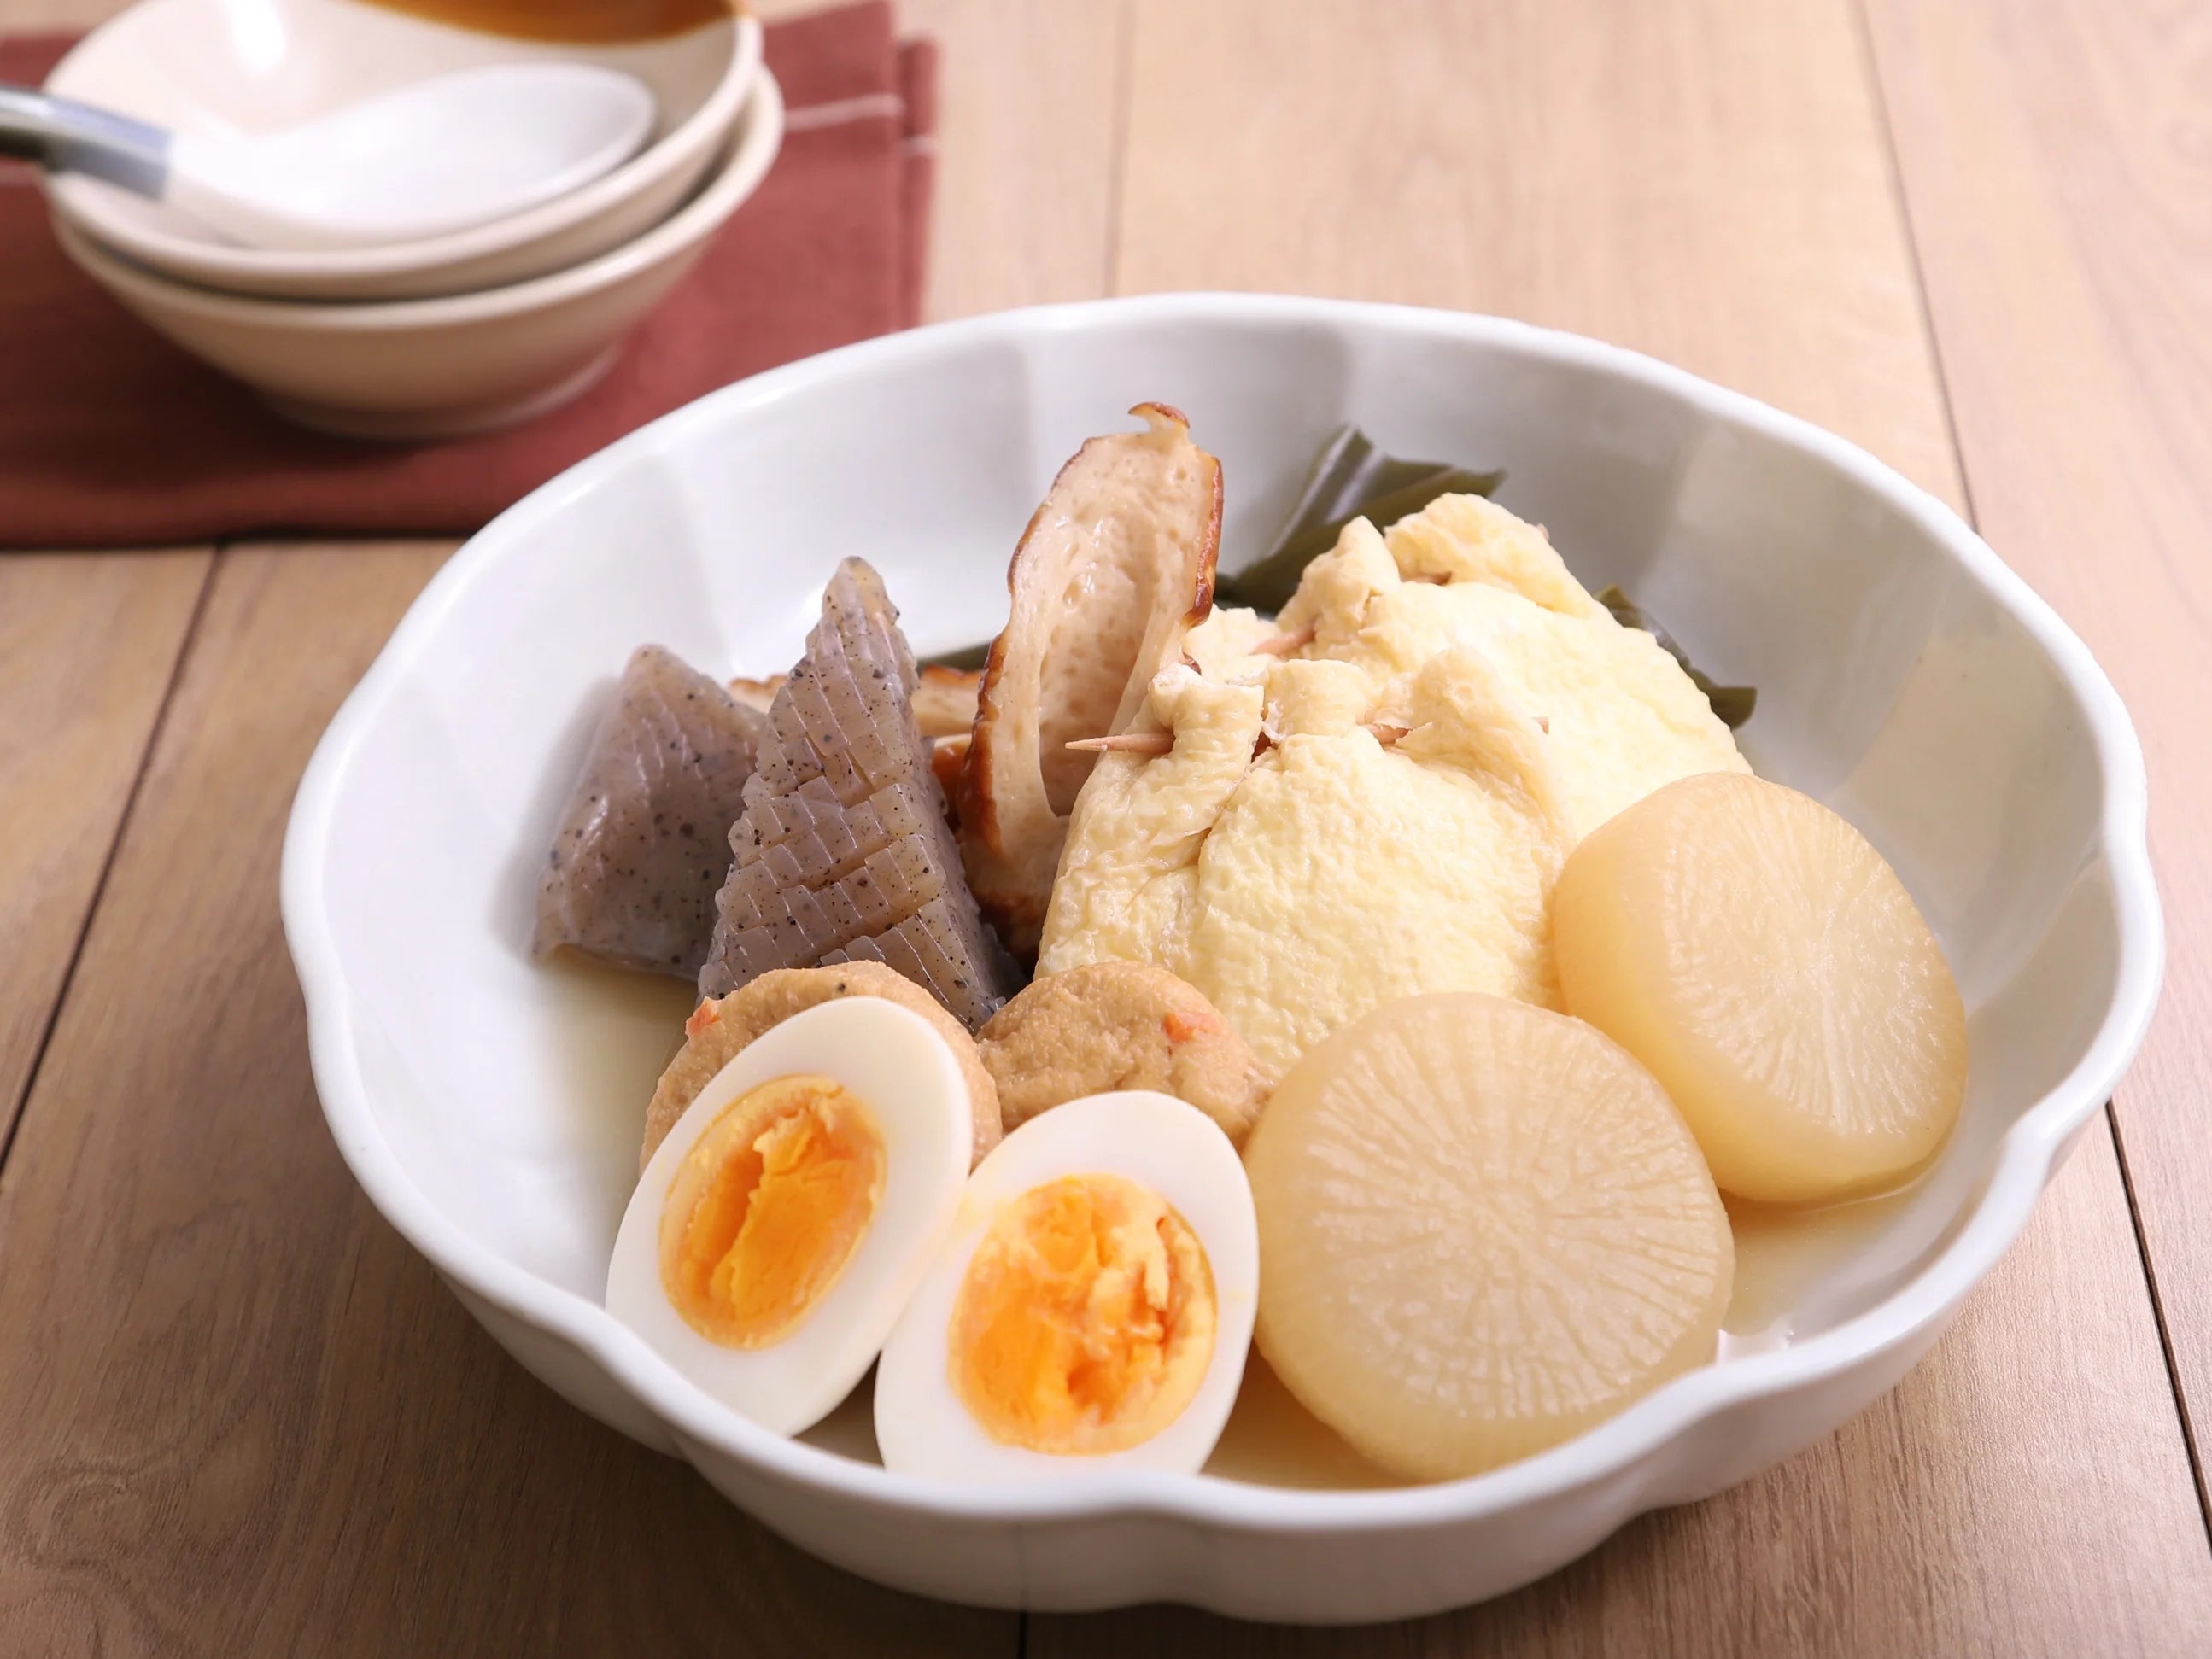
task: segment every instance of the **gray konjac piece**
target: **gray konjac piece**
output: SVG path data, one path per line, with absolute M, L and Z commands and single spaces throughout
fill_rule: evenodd
M 728 832 L 743 811 L 744 787 L 768 726 L 768 719 L 663 647 L 647 645 L 635 651 L 624 670 L 615 700 L 600 721 L 579 781 L 561 819 L 540 884 L 534 949 L 540 956 L 565 946 L 612 965 L 694 980 L 708 960 L 715 921 L 715 896 L 732 864 Z
M 722 896 L 712 953 L 699 979 L 702 996 L 719 997 L 770 969 L 863 960 L 884 962 L 930 992 L 972 1030 L 988 1018 L 1020 982 L 1019 971 L 981 919 L 968 886 L 911 701 L 917 670 L 879 578 L 865 562 L 848 558 L 831 579 L 804 656 L 774 696 L 757 771 L 744 790 L 745 811 L 730 833 L 737 859 Z

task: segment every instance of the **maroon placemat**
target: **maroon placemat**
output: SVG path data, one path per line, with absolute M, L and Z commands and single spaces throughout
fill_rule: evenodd
M 886 0 L 872 1 L 769 25 L 765 53 L 787 100 L 788 129 L 775 167 L 670 298 L 636 330 L 608 376 L 577 402 L 508 432 L 432 445 L 394 447 L 323 437 L 281 422 L 246 389 L 210 370 L 138 323 L 69 263 L 53 239 L 33 172 L 0 161 L 0 548 L 89 548 L 200 541 L 252 533 L 467 533 L 554 474 L 648 420 L 728 382 L 787 361 L 914 324 L 919 317 L 932 173 L 935 52 L 929 41 L 898 42 Z M 0 81 L 40 82 L 73 36 L 0 37 Z

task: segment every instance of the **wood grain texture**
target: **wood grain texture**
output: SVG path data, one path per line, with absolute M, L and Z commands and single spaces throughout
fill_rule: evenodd
M 1867 62 L 1846 0 L 1673 3 L 1309 9 L 1297 29 L 1269 28 L 1259 0 L 1195 7 L 1140 3 L 1133 51 L 1132 130 L 1116 268 L 1122 287 L 1271 286 L 1506 311 L 1635 344 L 1840 429 L 1955 502 L 1959 477 Z M 1648 1518 L 1565 1572 L 1501 1603 L 1416 1625 L 1348 1633 L 1258 1631 L 1166 1609 L 1085 1620 L 1032 1619 L 1030 1651 L 1039 1657 L 1146 1650 L 1350 1653 L 2181 1652 L 2212 1623 L 2212 1568 L 2111 1137 L 2101 1124 L 2042 1204 L 2029 1235 L 1908 1383 L 1837 1437 L 1751 1484 L 1697 1507 Z
M 1290 24 L 1269 0 L 1139 0 L 1133 33 L 1130 126 L 1116 270 L 1117 292 L 1191 288 L 1276 289 L 1503 313 L 1644 349 L 1843 432 L 1941 495 L 1956 498 L 1954 465 L 1848 0 L 1507 1 L 1304 5 Z
M 940 46 L 940 128 L 926 316 L 935 320 L 1030 304 L 1096 298 L 1108 290 L 1111 196 L 1116 158 L 1123 0 L 903 0 L 902 26 L 936 36 Z
M 2212 1449 L 2212 871 L 2203 830 L 2212 812 L 2212 10 L 2141 0 L 2052 0 L 2030 6 L 1975 0 L 1927 8 L 1903 0 L 1869 0 L 1869 14 L 1968 477 L 1982 532 L 2086 639 L 2125 698 L 2146 750 L 2151 785 L 2151 842 L 2167 916 L 2169 946 L 2164 1002 L 2142 1055 L 2114 1103 L 2146 1247 L 2199 1453 Z
M 4 1146 L 46 1031 L 208 572 L 209 554 L 185 551 L 79 557 L 16 556 L 0 558 L 0 1146 Z
M 939 46 L 939 126 L 926 318 L 937 320 L 1030 304 L 1098 297 L 1108 283 L 1109 208 L 1115 161 L 1125 0 L 901 0 L 900 27 L 933 37 Z M 775 0 L 757 9 L 766 16 L 819 9 L 823 0 Z
M 0 0 L 0 30 L 23 31 L 88 27 L 125 9 L 130 0 Z
M 684 1468 L 599 1427 L 509 1363 L 361 1196 L 328 1137 L 309 1080 L 301 1007 L 276 919 L 277 853 L 295 785 L 314 739 L 444 550 L 333 546 L 225 554 L 0 1190 L 0 1646 L 22 1653 L 567 1653 L 1012 1652 L 1016 1621 L 904 1598 L 848 1578 L 775 1541 Z

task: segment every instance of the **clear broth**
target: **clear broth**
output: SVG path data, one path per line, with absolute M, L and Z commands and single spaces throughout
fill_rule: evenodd
M 1735 1277 L 1730 1304 L 1724 1319 L 1722 1358 L 1787 1346 L 1795 1333 L 1789 1326 L 1792 1310 L 1802 1304 L 1812 1285 L 1867 1246 L 1917 1194 L 1922 1175 L 1917 1175 L 1905 1185 L 1865 1197 L 1813 1208 L 1797 1208 L 1755 1203 L 1724 1196 L 1735 1244 Z

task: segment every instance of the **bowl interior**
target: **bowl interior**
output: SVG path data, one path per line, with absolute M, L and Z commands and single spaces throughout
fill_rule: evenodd
M 143 0 L 81 42 L 48 81 L 48 90 L 139 117 L 181 133 L 221 137 L 281 129 L 410 82 L 492 64 L 551 60 L 589 62 L 634 74 L 650 87 L 659 106 L 652 143 L 613 177 L 649 167 L 653 147 L 697 112 L 729 69 L 737 47 L 737 26 L 728 20 L 659 39 L 628 43 L 569 45 L 522 40 L 450 26 L 358 0 Z M 186 214 L 97 180 L 68 174 L 53 182 L 57 197 L 95 230 L 134 247 L 174 242 L 218 249 L 233 246 Z
M 692 999 L 683 985 L 533 963 L 526 953 L 538 864 L 596 714 L 629 650 L 656 640 L 714 672 L 763 674 L 789 665 L 836 558 L 858 552 L 878 564 L 921 651 L 986 638 L 1003 619 L 1006 556 L 1060 459 L 1144 398 L 1176 404 L 1225 468 L 1224 567 L 1250 556 L 1273 530 L 1320 442 L 1348 419 L 1395 453 L 1507 469 L 1501 500 L 1543 524 L 1586 585 L 1619 581 L 1717 677 L 1759 690 L 1743 744 L 1760 772 L 1819 795 L 1854 820 L 1895 864 L 1944 943 L 1971 1010 L 1973 1060 L 1963 1125 L 1931 1170 L 1904 1194 L 1803 1218 L 1739 1212 L 1740 1285 L 1719 1360 L 1803 1341 L 1877 1305 L 1929 1262 L 1971 1212 L 2007 1131 L 2081 1059 L 2112 1001 L 2119 969 L 2118 913 L 2102 833 L 2107 783 L 2088 712 L 2043 642 L 1947 544 L 1938 509 L 1755 414 L 1558 337 L 1404 312 L 1159 305 L 1055 312 L 888 341 L 717 394 L 550 487 L 483 534 L 405 634 L 338 776 L 313 900 L 327 911 L 361 1079 L 382 1136 L 421 1194 L 486 1249 L 568 1297 L 595 1320 L 611 1242 L 632 1182 L 643 1104 Z M 1359 1485 L 1376 1479 L 1256 1370 L 1212 1472 L 1287 1485 Z M 860 1457 L 871 1455 L 864 1409 L 851 1406 L 812 1437 Z

